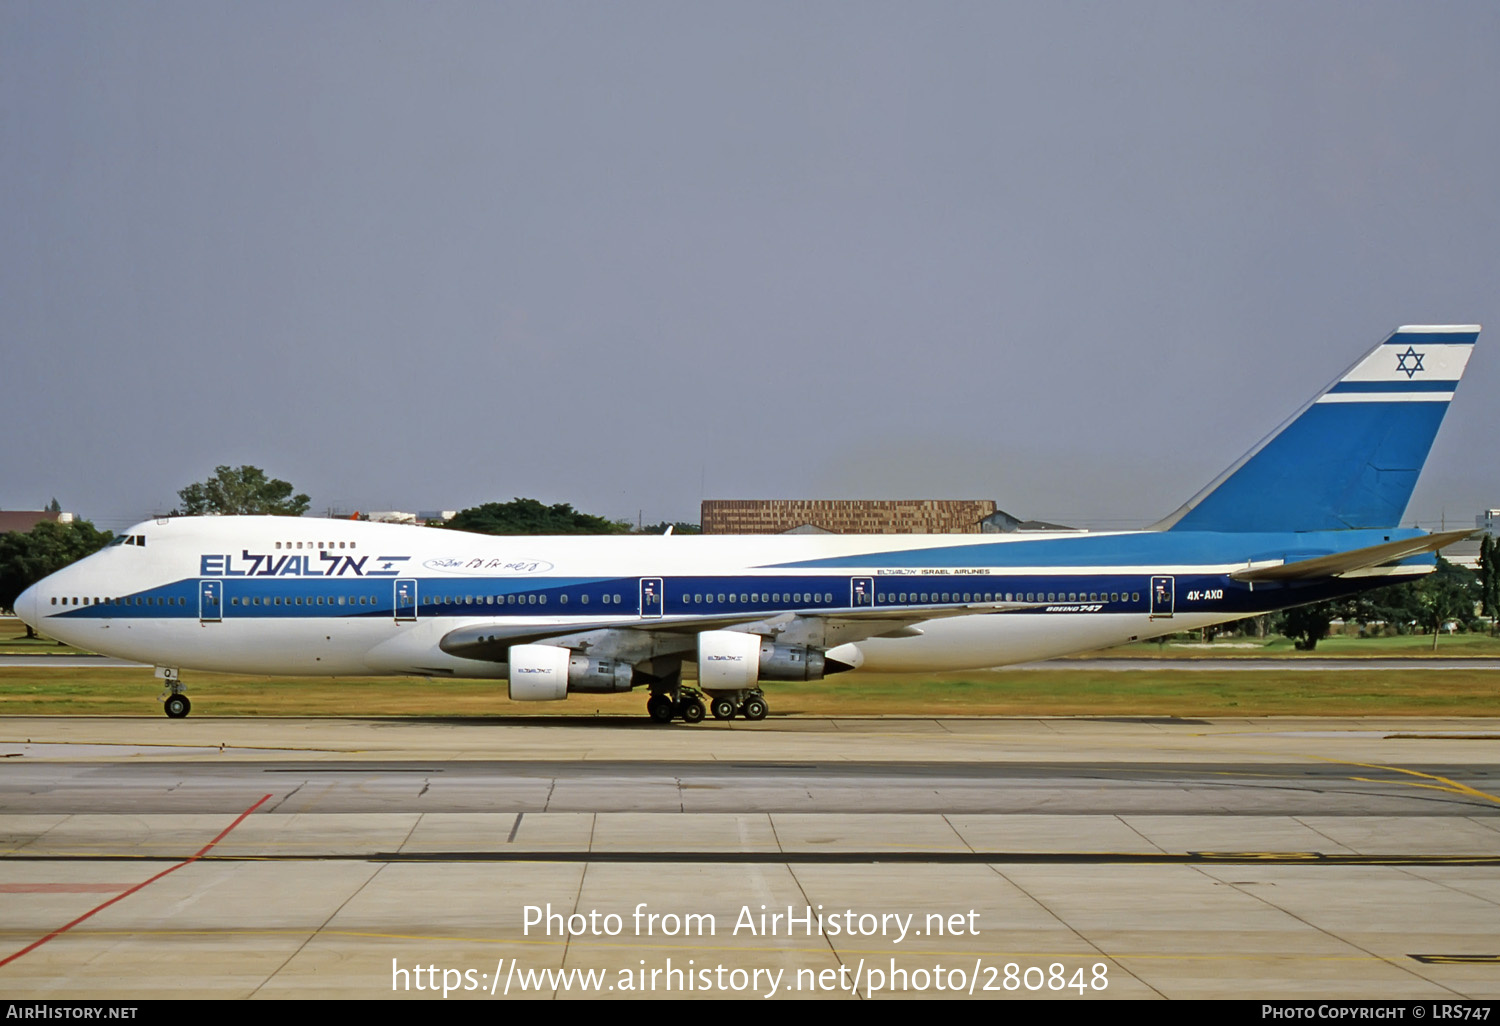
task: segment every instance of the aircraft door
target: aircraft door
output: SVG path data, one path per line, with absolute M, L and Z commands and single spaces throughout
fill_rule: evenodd
M 199 588 L 200 622 L 206 623 L 213 622 L 220 622 L 222 618 L 222 580 L 201 580 Z
M 396 621 L 416 621 L 418 613 L 418 588 L 416 579 L 397 579 L 394 583 L 394 613 Z
M 640 583 L 640 604 L 639 608 L 641 617 L 660 617 L 663 612 L 664 593 L 663 588 L 663 580 L 659 578 L 641 578 Z
M 1150 618 L 1169 618 L 1173 616 L 1175 601 L 1175 579 L 1171 576 L 1153 576 L 1150 583 Z
M 867 577 L 857 577 L 851 579 L 851 592 L 850 605 L 855 608 L 872 606 L 874 594 L 873 578 Z

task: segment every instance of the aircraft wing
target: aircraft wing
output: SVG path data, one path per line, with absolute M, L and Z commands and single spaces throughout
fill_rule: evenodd
M 955 603 L 914 607 L 851 607 L 829 610 L 744 613 L 718 616 L 637 618 L 603 621 L 519 625 L 503 622 L 472 624 L 451 631 L 438 642 L 442 651 L 458 657 L 503 662 L 508 658 L 508 649 L 513 645 L 552 643 L 567 647 L 590 647 L 611 634 L 632 634 L 655 639 L 658 653 L 665 647 L 686 650 L 701 631 L 735 629 L 777 639 L 820 645 L 844 644 L 894 632 L 914 630 L 914 624 L 947 617 L 991 614 L 1036 607 L 1038 603 Z
M 1472 528 L 1389 542 L 1313 558 L 1234 571 L 1229 576 L 1235 580 L 1251 582 L 1270 581 L 1291 581 L 1333 577 L 1397 562 L 1409 557 L 1435 551 L 1476 534 Z

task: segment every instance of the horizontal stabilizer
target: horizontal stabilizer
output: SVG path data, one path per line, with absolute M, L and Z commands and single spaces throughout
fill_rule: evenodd
M 1236 580 L 1250 582 L 1322 579 L 1392 563 L 1414 556 L 1435 551 L 1476 534 L 1473 529 L 1465 529 L 1394 541 L 1289 563 L 1249 568 L 1231 573 L 1230 577 Z

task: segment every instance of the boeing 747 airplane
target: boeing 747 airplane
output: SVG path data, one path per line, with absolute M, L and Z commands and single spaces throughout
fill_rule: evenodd
M 162 698 L 168 717 L 189 714 L 181 669 L 287 675 L 385 675 L 507 679 L 513 701 L 563 700 L 570 694 L 649 689 L 648 713 L 657 721 L 767 716 L 764 681 L 815 680 L 846 670 L 929 671 L 991 667 L 1102 648 L 1367 590 L 1432 571 L 1435 551 L 1473 532 L 1426 533 L 1397 526 L 1477 338 L 1478 325 L 1401 327 L 1173 514 L 1146 531 L 1035 535 L 499 537 L 390 524 L 284 517 L 157 518 L 134 526 L 106 548 L 32 586 L 15 603 L 20 618 L 43 634 L 82 648 L 155 665 L 167 686 Z M 683 684 L 684 669 L 695 672 L 697 688 Z

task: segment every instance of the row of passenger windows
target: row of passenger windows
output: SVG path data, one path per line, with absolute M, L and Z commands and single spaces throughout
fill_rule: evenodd
M 336 596 L 296 597 L 266 596 L 268 597 L 231 597 L 230 605 L 268 605 L 318 605 L 378 605 L 376 596 Z M 187 599 L 183 597 L 70 597 L 54 597 L 50 598 L 53 606 L 105 605 L 124 606 L 187 606 Z M 204 599 L 205 605 L 214 605 L 218 602 L 213 595 L 205 595 Z
M 986 593 L 968 592 L 911 592 L 882 595 L 878 600 L 881 604 L 906 604 L 936 602 L 1099 602 L 1140 601 L 1140 593 L 1066 592 Z M 833 603 L 833 593 L 700 593 L 684 594 L 681 599 L 688 604 L 718 603 L 827 604 Z M 350 605 L 373 606 L 378 604 L 377 596 L 268 596 L 264 597 L 231 597 L 230 605 Z M 513 594 L 501 596 L 447 595 L 426 599 L 427 605 L 547 605 L 547 594 Z M 49 600 L 53 606 L 72 606 L 100 604 L 135 606 L 186 606 L 187 600 L 182 597 L 53 597 Z M 606 594 L 600 597 L 604 605 L 620 605 L 623 601 L 622 594 Z M 560 605 L 567 605 L 570 596 L 563 594 L 557 597 Z M 580 605 L 590 604 L 590 595 L 579 596 Z
M 750 603 L 757 604 L 766 603 L 777 604 L 785 602 L 795 605 L 805 603 L 828 604 L 833 601 L 833 593 L 799 593 L 728 593 L 708 594 L 696 593 L 683 595 L 683 601 L 688 604 L 713 603 Z
M 53 596 L 50 601 L 52 606 L 106 605 L 129 606 L 185 606 L 187 600 L 182 597 L 144 597 L 140 596 L 130 597 L 61 597 Z
M 548 594 L 512 594 L 501 596 L 447 595 L 424 599 L 424 605 L 525 605 L 530 604 L 545 605 L 548 601 Z M 603 604 L 610 605 L 618 605 L 624 600 L 621 594 L 605 594 L 600 597 Z M 569 595 L 563 594 L 557 597 L 560 605 L 569 604 Z M 580 605 L 590 604 L 590 595 L 584 594 L 579 597 Z
M 346 605 L 373 606 L 378 604 L 376 596 L 310 596 L 305 598 L 300 596 L 230 597 L 231 606 L 272 606 L 303 606 Z
M 976 602 L 1140 602 L 1140 593 L 1102 592 L 1028 592 L 1024 593 L 974 592 L 912 592 L 881 595 L 878 600 L 881 604 L 902 604 Z M 689 605 L 710 603 L 727 604 L 833 604 L 834 593 L 683 593 L 680 600 Z M 428 605 L 486 605 L 547 604 L 547 594 L 511 594 L 503 596 L 442 596 L 425 600 Z M 602 595 L 603 603 L 622 603 L 622 595 Z M 568 605 L 569 595 L 558 595 L 559 604 Z M 589 604 L 590 596 L 584 595 L 578 599 L 583 606 Z
M 278 541 L 274 543 L 276 549 L 300 549 L 304 548 L 313 549 L 342 549 L 346 548 L 351 549 L 357 548 L 355 542 L 314 542 L 310 541 L 286 542 Z

